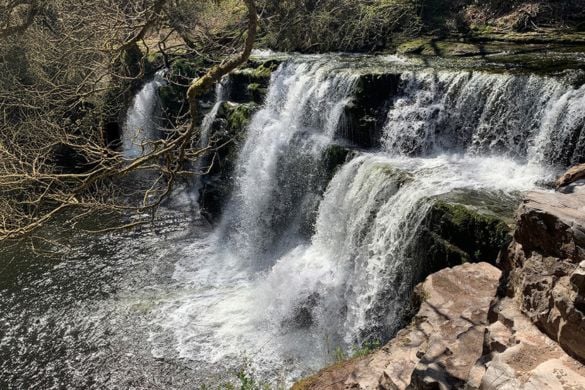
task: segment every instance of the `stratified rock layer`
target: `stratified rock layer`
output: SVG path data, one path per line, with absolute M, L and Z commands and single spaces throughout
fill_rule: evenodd
M 535 325 L 521 312 L 516 302 L 508 297 L 496 302 L 490 311 L 490 324 L 486 330 L 484 342 L 484 355 L 478 362 L 471 374 L 467 385 L 469 389 L 493 390 L 500 389 L 520 390 L 561 389 L 571 390 L 585 389 L 585 367 L 565 353 L 558 344 L 539 331 Z
M 528 194 L 519 211 L 514 241 L 503 264 L 509 273 L 508 293 L 520 303 L 522 310 L 542 331 L 555 340 L 570 354 L 581 361 L 585 361 L 585 234 L 585 192 L 577 187 L 573 193 L 567 194 L 547 192 L 535 192 Z

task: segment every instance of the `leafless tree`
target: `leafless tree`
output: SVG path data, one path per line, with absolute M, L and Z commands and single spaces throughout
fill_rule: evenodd
M 101 213 L 149 215 L 111 228 L 129 227 L 148 222 L 161 204 L 173 191 L 178 178 L 191 174 L 188 162 L 200 158 L 205 151 L 198 147 L 198 99 L 222 77 L 247 60 L 255 41 L 258 21 L 255 0 L 192 1 L 184 0 L 50 0 L 42 3 L 35 0 L 0 0 L 0 241 L 15 239 L 29 235 L 55 217 L 67 215 L 67 221 L 74 224 L 86 215 Z M 216 64 L 192 82 L 185 97 L 192 120 L 176 125 L 167 139 L 151 141 L 146 154 L 129 161 L 107 141 L 103 117 L 113 114 L 111 100 L 129 91 L 117 87 L 131 85 L 144 77 L 146 59 L 156 52 L 164 54 L 179 53 L 205 57 Z M 213 31 L 209 20 L 202 27 L 198 19 L 178 18 L 202 10 L 222 12 L 214 23 L 224 23 L 221 30 L 229 32 L 223 37 Z M 128 186 L 124 180 L 140 171 L 147 172 L 147 180 L 136 186 Z M 247 20 L 246 28 L 242 28 L 242 20 Z

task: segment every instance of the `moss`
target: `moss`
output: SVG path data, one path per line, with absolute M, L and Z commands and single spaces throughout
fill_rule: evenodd
M 266 96 L 272 73 L 278 66 L 282 62 L 279 60 L 271 60 L 263 62 L 250 61 L 242 68 L 235 71 L 230 74 L 230 100 L 239 103 L 244 103 L 252 101 L 259 104 L 262 104 Z
M 432 40 L 431 38 L 418 38 L 413 40 L 408 41 L 398 46 L 397 51 L 400 54 L 419 54 L 429 45 Z
M 235 105 L 230 105 L 227 103 L 223 105 L 226 111 L 225 115 L 227 120 L 229 132 L 233 135 L 236 134 L 243 134 L 243 130 L 247 127 L 251 120 L 253 113 L 257 111 L 259 107 L 256 103 L 251 103 Z
M 170 67 L 170 72 L 171 76 L 190 80 L 196 77 L 206 68 L 204 63 L 200 60 L 195 60 L 187 58 L 178 58 L 173 60 Z
M 267 93 L 267 88 L 262 85 L 258 83 L 252 83 L 248 85 L 247 89 L 249 94 L 254 102 L 261 104 L 264 100 L 265 97 Z
M 495 263 L 500 250 L 510 241 L 511 228 L 501 217 L 484 213 L 464 205 L 446 202 L 439 199 L 434 205 L 429 217 L 429 228 L 435 244 L 443 246 L 445 254 L 449 259 L 457 259 L 461 262 L 470 262 L 484 261 Z

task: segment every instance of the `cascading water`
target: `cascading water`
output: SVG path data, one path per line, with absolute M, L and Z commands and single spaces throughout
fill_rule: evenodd
M 226 101 L 229 94 L 226 87 L 227 80 L 223 80 L 216 84 L 215 92 L 216 100 L 213 106 L 209 112 L 205 116 L 202 122 L 201 129 L 201 134 L 199 142 L 199 146 L 203 148 L 208 147 L 211 129 L 216 118 L 222 103 Z
M 486 154 L 502 155 L 538 164 L 549 163 L 564 165 L 573 164 L 585 158 L 585 153 L 581 147 L 585 142 L 585 135 L 581 132 L 585 124 L 585 113 L 582 108 L 585 104 L 585 86 L 576 89 L 556 79 L 531 75 L 492 74 L 483 72 L 415 71 L 404 73 L 402 77 L 404 94 L 396 99 L 394 107 L 390 112 L 383 141 L 386 149 L 391 153 L 410 155 L 431 155 L 446 152 L 457 152 L 477 155 Z
M 226 85 L 229 81 L 225 79 L 217 83 L 215 91 L 215 102 L 210 111 L 204 116 L 201 126 L 200 132 L 199 147 L 203 149 L 209 146 L 212 127 L 216 119 L 222 104 L 226 101 L 229 95 Z M 203 184 L 201 179 L 206 167 L 205 161 L 207 160 L 204 155 L 195 162 L 193 171 L 196 172 L 195 183 L 191 192 L 192 194 L 192 203 L 198 203 L 200 194 Z
M 147 153 L 149 149 L 148 142 L 157 138 L 157 133 L 159 122 L 157 112 L 160 108 L 160 104 L 158 92 L 159 88 L 165 84 L 164 76 L 167 70 L 161 70 L 155 73 L 154 79 L 146 83 L 135 97 L 132 104 L 127 113 L 122 139 L 124 156 L 129 159 L 135 158 Z
M 306 233 L 307 221 L 317 206 L 324 185 L 321 164 L 325 148 L 332 141 L 357 78 L 352 72 L 336 69 L 336 64 L 322 60 L 310 62 L 289 62 L 280 67 L 273 76 L 265 107 L 254 116 L 248 130 L 248 137 L 239 158 L 235 192 L 227 208 L 224 219 L 220 227 L 220 234 L 226 242 L 229 250 L 253 262 L 255 266 L 263 266 L 261 259 L 289 249 Z
M 322 156 L 342 125 L 344 107 L 350 103 L 360 72 L 343 63 L 324 57 L 285 62 L 273 76 L 265 107 L 254 116 L 238 163 L 236 188 L 220 225 L 212 236 L 191 246 L 175 270 L 175 279 L 193 287 L 161 309 L 160 331 L 151 335 L 155 356 L 179 355 L 200 362 L 202 366 L 227 365 L 237 357 L 247 356 L 269 377 L 285 364 L 289 379 L 326 365 L 337 346 L 347 349 L 366 340 L 390 337 L 404 320 L 413 286 L 428 273 L 424 258 L 415 249 L 420 226 L 437 197 L 456 191 L 490 192 L 506 198 L 535 187 L 537 182 L 552 178 L 554 164 L 581 159 L 578 150 L 564 147 L 569 139 L 580 139 L 584 122 L 582 107 L 585 88 L 576 89 L 554 78 L 461 71 L 403 71 L 401 92 L 394 99 L 383 133 L 383 151 L 361 152 L 343 166 L 326 188 Z

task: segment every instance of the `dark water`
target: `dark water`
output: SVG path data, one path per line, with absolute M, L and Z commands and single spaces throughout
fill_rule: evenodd
M 4 248 L 0 254 L 0 389 L 145 388 L 195 388 L 203 382 L 196 370 L 196 362 L 172 358 L 154 359 L 148 339 L 153 326 L 151 322 L 153 310 L 178 288 L 172 278 L 175 262 L 179 253 L 173 248 L 180 248 L 208 230 L 203 222 L 186 218 L 175 212 L 168 211 L 155 224 L 139 231 L 93 236 L 81 233 L 71 234 L 57 234 L 60 242 L 66 243 L 68 247 L 58 246 L 36 239 L 34 250 L 29 243 Z M 56 226 L 48 230 L 60 231 Z

